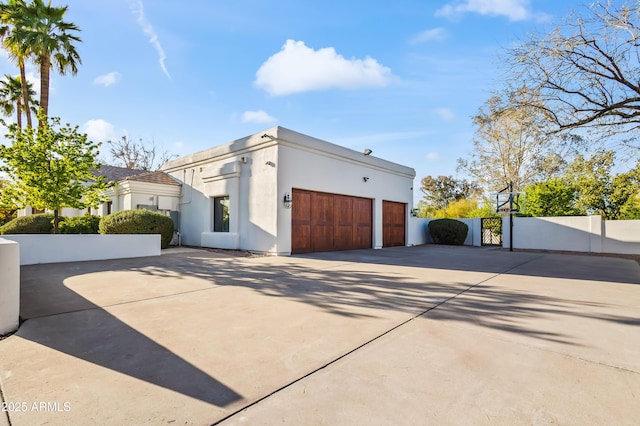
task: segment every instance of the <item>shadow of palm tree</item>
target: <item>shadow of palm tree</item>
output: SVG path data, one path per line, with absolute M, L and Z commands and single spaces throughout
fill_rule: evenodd
M 83 296 L 90 286 L 94 272 L 116 271 L 146 278 L 113 283 L 113 293 L 129 285 L 143 289 L 164 284 L 169 290 L 166 296 L 227 286 L 247 288 L 269 298 L 282 298 L 308 304 L 331 314 L 357 318 L 376 317 L 383 310 L 403 311 L 411 316 L 467 323 L 567 345 L 581 345 L 570 332 L 552 332 L 528 320 L 551 314 L 584 317 L 630 325 L 640 325 L 638 318 L 606 313 L 615 307 L 600 302 L 533 293 L 521 288 L 491 285 L 488 279 L 502 273 L 526 274 L 540 254 L 518 253 L 515 257 L 508 253 L 495 254 L 486 250 L 468 251 L 399 248 L 391 249 L 307 255 L 276 262 L 268 258 L 226 258 L 203 252 L 157 257 L 50 265 L 33 265 L 22 268 L 22 316 L 29 320 L 18 331 L 19 336 L 93 363 L 221 407 L 239 401 L 243 397 L 205 372 L 133 328 L 105 310 L 109 304 L 97 304 Z M 456 281 L 443 282 L 433 277 L 434 270 L 446 268 L 455 272 Z M 566 265 L 560 275 L 574 277 L 583 273 L 571 270 L 577 265 Z M 394 265 L 390 268 L 369 268 L 367 264 Z M 196 278 L 201 285 L 197 289 L 187 286 Z M 74 277 L 74 291 L 64 284 Z M 138 301 L 147 298 L 142 290 Z M 628 277 L 620 282 L 634 281 Z M 582 311 L 580 307 L 595 308 Z M 189 318 L 175 319 L 188 322 Z M 137 299 L 134 295 L 127 303 Z
M 37 265 L 22 267 L 21 298 L 21 317 L 26 320 L 15 335 L 123 374 L 192 397 L 222 408 L 240 400 L 242 396 L 205 372 L 124 322 L 106 310 L 65 286 L 64 282 L 67 278 L 86 273 L 86 269 L 69 267 L 74 264 L 56 264 L 52 265 Z M 79 263 L 94 271 L 109 270 L 113 264 L 102 262 L 83 262 Z M 38 312 L 38 307 L 33 305 L 48 305 L 48 314 L 30 318 L 30 312 Z M 33 277 L 42 277 L 42 270 L 51 270 L 44 281 Z M 38 289 L 45 289 L 40 295 Z

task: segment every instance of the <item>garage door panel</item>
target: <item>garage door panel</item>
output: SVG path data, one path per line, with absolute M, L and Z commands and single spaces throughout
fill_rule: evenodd
M 354 200 L 354 210 L 355 248 L 372 248 L 372 220 L 373 216 L 372 201 L 369 199 L 363 199 L 359 198 Z
M 295 188 L 292 192 L 292 247 L 295 247 L 297 253 L 312 252 L 311 241 L 311 193 L 307 191 L 295 190 Z
M 328 251 L 332 250 L 334 243 L 334 217 L 333 213 L 334 207 L 334 198 L 329 194 L 325 194 L 312 192 L 311 203 L 311 243 L 312 251 Z
M 353 222 L 353 199 L 350 197 L 335 195 L 334 198 L 334 218 L 335 222 L 334 229 L 334 248 L 351 248 L 353 245 L 353 235 L 354 231 Z
M 405 244 L 406 218 L 406 204 L 397 202 L 383 201 L 383 247 L 404 246 Z

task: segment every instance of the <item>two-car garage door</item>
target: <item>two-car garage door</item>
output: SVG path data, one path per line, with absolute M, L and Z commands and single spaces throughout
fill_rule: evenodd
M 292 190 L 292 254 L 301 253 L 368 248 L 372 248 L 373 214 L 373 200 L 365 198 L 297 189 Z M 384 201 L 383 216 L 384 229 L 383 236 L 383 246 L 404 245 L 404 220 L 405 204 L 399 203 L 390 203 L 391 207 Z

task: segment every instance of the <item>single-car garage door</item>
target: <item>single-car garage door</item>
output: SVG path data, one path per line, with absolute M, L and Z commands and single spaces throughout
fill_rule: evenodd
M 387 201 L 383 201 L 383 247 L 404 246 L 405 242 L 406 204 L 402 203 Z
M 303 253 L 368 248 L 372 248 L 372 199 L 297 189 L 293 189 L 292 194 L 292 254 Z

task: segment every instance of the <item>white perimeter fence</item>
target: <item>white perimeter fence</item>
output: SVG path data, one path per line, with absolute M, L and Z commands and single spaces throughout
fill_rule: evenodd
M 0 238 L 0 335 L 4 335 L 17 329 L 19 316 L 20 278 L 20 265 L 36 264 L 138 257 L 149 256 L 157 256 L 161 254 L 161 238 L 159 234 L 147 235 L 5 235 Z
M 606 253 L 640 254 L 640 220 L 614 220 L 608 221 L 602 220 L 601 216 L 570 216 L 566 217 L 513 217 L 513 248 Z M 432 219 L 423 219 L 413 218 L 409 230 L 409 243 L 413 245 L 431 243 L 428 233 L 427 225 Z M 481 246 L 481 218 L 472 219 L 457 219 L 470 226 L 465 245 Z M 510 240 L 509 216 L 504 216 L 502 220 L 502 242 L 504 248 L 509 248 Z

